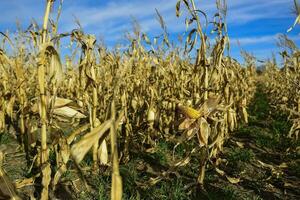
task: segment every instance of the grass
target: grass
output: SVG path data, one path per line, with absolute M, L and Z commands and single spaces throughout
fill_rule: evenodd
M 295 161 L 290 162 L 288 166 L 289 173 L 295 175 L 296 177 L 300 177 L 300 161 L 298 160 L 293 160 Z
M 237 148 L 233 148 L 229 153 L 228 155 L 227 153 L 227 158 L 229 162 L 239 162 L 237 161 L 246 162 L 250 162 L 254 157 L 254 155 L 251 149 L 245 149 Z
M 286 137 L 292 124 L 287 119 L 287 115 L 275 109 L 269 105 L 269 99 L 263 90 L 263 86 L 258 86 L 258 89 L 249 108 L 250 118 L 248 125 L 242 124 L 235 132 L 234 138 L 244 144 L 244 148 L 239 147 L 233 143 L 226 143 L 222 158 L 227 160 L 227 165 L 222 164 L 218 167 L 226 172 L 226 174 L 235 177 L 239 177 L 242 181 L 239 185 L 239 187 L 231 187 L 235 185 L 226 185 L 224 182 L 217 178 L 213 172 L 206 175 L 206 180 L 211 184 L 215 185 L 217 184 L 221 189 L 209 191 L 209 199 L 261 199 L 265 197 L 265 185 L 267 181 L 279 188 L 282 188 L 288 174 L 299 177 L 299 162 L 295 162 L 296 155 L 295 152 L 287 154 L 286 151 L 289 147 L 292 149 L 300 145 L 298 141 L 294 141 Z M 259 168 L 255 165 L 257 159 L 275 166 L 284 162 L 289 163 L 285 172 L 279 175 L 272 174 L 271 170 Z M 250 144 L 255 146 L 262 151 L 259 151 L 248 144 Z M 261 153 L 266 149 L 271 154 L 265 153 Z M 251 191 L 257 194 L 256 196 L 249 192 Z M 269 181 L 265 180 L 270 177 Z
M 258 146 L 268 148 L 274 150 L 284 151 L 285 150 L 294 143 L 294 142 L 286 137 L 292 125 L 290 121 L 287 120 L 287 114 L 281 111 L 275 109 L 270 106 L 267 94 L 263 92 L 264 85 L 258 85 L 256 93 L 252 102 L 250 105 L 249 110 L 250 115 L 251 115 L 248 126 L 241 127 L 237 132 L 240 136 L 253 138 Z
M 211 200 L 235 200 L 239 199 L 238 195 L 238 191 L 233 187 L 229 185 L 226 186 L 225 186 L 220 190 L 208 191 L 208 199 Z
M 8 135 L 10 134 L 6 133 L 0 133 L 0 144 L 8 144 L 12 142 L 13 140 L 13 138 Z

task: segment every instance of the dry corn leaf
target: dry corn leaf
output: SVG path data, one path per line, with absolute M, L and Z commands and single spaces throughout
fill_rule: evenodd
M 73 131 L 68 137 L 67 139 L 67 143 L 70 145 L 72 143 L 76 136 L 87 130 L 89 127 L 90 129 L 90 123 L 89 123 L 87 124 L 86 124 Z
M 123 192 L 122 185 L 122 179 L 120 175 L 116 174 L 113 173 L 112 176 L 112 194 L 111 199 L 114 200 L 121 200 L 122 198 L 122 190 Z
M 10 115 L 10 118 L 13 118 L 13 108 L 15 103 L 16 97 L 13 95 L 10 99 L 6 106 L 6 112 L 9 117 Z
M 275 169 L 273 165 L 267 164 L 259 160 L 257 160 L 258 163 L 264 167 L 271 169 L 273 171 Z
M 153 108 L 151 107 L 150 107 L 147 114 L 147 121 L 150 123 L 155 121 L 155 112 Z
M 226 175 L 224 174 L 226 173 L 222 170 L 216 167 L 215 169 L 217 173 L 221 175 L 222 176 Z
M 279 168 L 288 168 L 288 164 L 284 162 L 285 163 L 281 163 L 279 166 Z
M 243 119 L 245 123 L 248 123 L 248 115 L 247 111 L 245 107 L 242 107 Z
M 30 177 L 32 178 L 29 178 L 21 180 L 17 180 L 15 183 L 15 187 L 18 189 L 19 189 L 26 186 L 34 185 L 35 177 Z
M 56 97 L 55 98 L 54 108 L 58 108 L 66 106 L 73 102 L 73 100 L 68 99 L 64 98 Z M 51 97 L 50 100 L 51 101 L 54 97 Z
M 221 98 L 220 96 L 215 96 L 213 97 L 209 97 L 206 102 L 207 102 L 207 108 L 209 113 L 210 113 L 216 110 Z
M 56 159 L 58 167 L 58 168 L 56 172 L 52 181 L 52 187 L 55 188 L 61 176 L 67 171 L 67 167 L 66 166 L 70 156 L 70 148 L 67 142 L 67 138 L 66 140 L 64 137 L 60 137 L 59 140 L 58 146 L 56 146 Z M 60 150 L 57 150 L 58 149 Z
M 142 183 L 137 181 L 134 182 L 138 185 L 138 186 L 143 188 L 146 189 L 152 186 L 153 186 L 162 180 L 162 178 L 160 177 L 152 178 L 152 177 L 147 181 Z
M 192 125 L 194 124 L 195 126 L 196 122 L 195 124 L 193 123 L 197 120 L 195 119 L 186 118 L 179 126 L 178 128 L 179 130 L 183 130 L 195 127 Z
M 186 132 L 183 136 L 184 138 L 184 140 L 190 140 L 198 131 L 199 133 L 199 127 L 195 127 L 195 128 L 190 129 L 187 131 Z
M 149 148 L 144 151 L 148 153 L 153 153 L 157 152 L 157 148 L 153 147 L 154 148 Z
M 244 148 L 244 143 L 236 141 L 235 143 L 236 143 L 239 148 Z
M 59 116 L 71 118 L 86 118 L 86 116 L 78 111 L 72 108 L 65 106 L 63 107 L 57 108 L 56 107 L 53 111 L 54 114 Z
M 49 195 L 48 191 L 49 185 L 51 181 L 51 168 L 49 163 L 44 163 L 42 167 L 42 184 L 43 188 L 41 194 L 41 200 L 47 200 Z
M 208 140 L 210 133 L 210 127 L 207 121 L 202 117 L 203 118 L 200 118 L 198 122 L 199 124 L 199 129 L 198 134 L 197 134 L 200 146 L 200 147 L 205 146 L 209 145 L 208 144 Z
M 230 177 L 226 175 L 227 180 L 231 183 L 234 184 L 236 184 L 240 182 L 240 178 L 238 178 Z
M 185 166 L 189 163 L 191 159 L 190 156 L 187 157 L 175 163 L 173 166 L 177 167 L 181 167 Z
M 59 84 L 62 82 L 64 73 L 63 72 L 62 65 L 61 63 L 59 54 L 55 49 L 52 43 L 45 43 L 41 48 L 40 53 L 39 51 L 40 64 L 42 64 L 46 66 L 48 66 L 46 70 L 49 77 L 50 82 L 57 84 Z M 45 74 L 43 70 L 38 73 L 42 74 L 41 73 Z M 46 65 L 46 63 L 49 63 L 49 65 Z
M 0 199 L 8 199 L 17 200 L 21 200 L 16 193 L 16 192 L 15 188 L 13 184 L 2 168 L 2 166 L 0 166 Z
M 235 111 L 230 108 L 227 113 L 227 118 L 230 131 L 234 131 L 236 125 L 235 122 L 236 122 L 235 115 Z
M 100 163 L 101 164 L 103 165 L 107 165 L 108 163 L 108 153 L 106 140 L 104 139 L 102 143 L 100 145 L 98 149 L 98 156 Z
M 65 164 L 62 164 L 57 170 L 52 180 L 52 186 L 54 189 L 55 191 L 55 188 L 58 182 L 61 177 L 67 170 L 67 168 Z
M 111 121 L 110 126 L 111 124 L 110 131 L 111 145 L 112 163 L 113 167 L 112 176 L 111 198 L 113 200 L 121 200 L 122 198 L 122 193 L 123 189 L 122 184 L 122 179 L 120 175 L 119 168 L 118 148 L 117 141 L 117 127 L 123 117 L 123 111 L 120 115 L 118 120 L 116 121 L 115 101 L 113 100 L 111 104 Z
M 99 140 L 102 136 L 103 137 L 105 132 L 109 129 L 111 125 L 111 121 L 109 119 L 102 124 L 97 127 L 96 127 L 89 133 L 83 136 L 80 141 L 74 144 L 71 148 L 71 154 L 76 163 L 79 164 L 82 160 L 86 154 L 91 148 L 93 146 L 94 142 Z
M 4 112 L 0 110 L 0 132 L 3 132 L 5 128 L 5 113 Z

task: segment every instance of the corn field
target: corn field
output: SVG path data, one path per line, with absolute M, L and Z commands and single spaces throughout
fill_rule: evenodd
M 247 182 L 240 177 L 229 173 L 221 168 L 229 160 L 223 157 L 227 144 L 232 142 L 240 148 L 246 148 L 243 142 L 235 140 L 238 130 L 254 123 L 248 110 L 257 92 L 257 85 L 261 83 L 273 109 L 289 115 L 287 119 L 292 125 L 284 136 L 285 140 L 292 141 L 297 144 L 286 149 L 286 153 L 297 154 L 293 161 L 297 163 L 299 158 L 300 108 L 300 53 L 293 41 L 285 36 L 280 37 L 281 44 L 288 50 L 282 53 L 284 64 L 281 70 L 272 59 L 265 63 L 265 68 L 261 74 L 257 74 L 255 57 L 243 51 L 245 61 L 243 65 L 225 53 L 230 46 L 226 22 L 226 1 L 216 0 L 217 12 L 213 17 L 214 37 L 211 42 L 203 28 L 203 16 L 194 0 L 179 0 L 174 7 L 174 15 L 180 18 L 182 12 L 186 12 L 190 18 L 188 23 L 185 41 L 176 45 L 168 38 L 167 25 L 157 9 L 156 13 L 163 33 L 159 38 L 152 38 L 135 26 L 132 34 L 127 36 L 128 46 L 121 50 L 117 48 L 110 50 L 98 41 L 94 35 L 85 33 L 80 27 L 67 33 L 57 33 L 57 27 L 62 5 L 58 1 L 47 0 L 45 6 L 44 19 L 41 26 L 37 23 L 32 23 L 26 31 L 20 30 L 16 34 L 0 32 L 0 139 L 9 138 L 11 142 L 0 146 L 0 199 L 73 199 L 69 197 L 63 197 L 58 193 L 66 193 L 62 188 L 69 187 L 74 199 L 150 199 L 143 196 L 143 192 L 157 187 L 164 182 L 186 177 L 189 184 L 183 184 L 182 189 L 188 196 L 182 197 L 171 197 L 166 194 L 166 199 L 210 199 L 208 195 L 209 173 L 214 172 L 221 179 L 229 184 L 236 185 Z M 170 155 L 165 158 L 164 165 L 157 169 L 144 161 L 136 162 L 134 160 L 156 156 L 161 143 L 169 145 Z M 23 160 L 23 177 L 15 177 L 8 173 L 9 159 L 16 159 L 20 156 Z M 130 182 L 130 171 L 125 173 L 123 169 L 133 163 L 133 168 L 147 174 L 143 178 Z M 69 40 L 70 50 L 69 55 L 62 55 L 61 50 L 62 40 Z M 260 161 L 257 165 L 272 171 L 270 178 L 281 167 L 273 167 Z M 92 180 L 106 176 L 108 181 L 93 184 Z M 191 170 L 194 174 L 189 176 L 183 175 L 182 170 Z M 57 12 L 57 20 L 49 18 L 50 12 Z M 6 150 L 10 144 L 15 145 L 12 153 Z M 99 188 L 104 188 L 105 198 L 100 196 Z M 191 197 L 197 193 L 205 195 L 201 198 Z M 293 188 L 299 187 L 299 175 Z M 99 194 L 96 198 L 87 195 L 91 193 Z M 137 192 L 128 189 L 131 183 Z M 58 4 L 58 10 L 53 10 L 54 4 Z M 181 156 L 176 155 L 178 151 L 182 152 Z

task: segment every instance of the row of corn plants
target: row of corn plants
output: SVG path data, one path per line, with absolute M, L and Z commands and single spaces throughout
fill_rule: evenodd
M 270 94 L 271 97 L 270 100 L 273 106 L 289 114 L 289 119 L 293 124 L 287 137 L 294 139 L 296 142 L 299 138 L 300 128 L 300 68 L 299 58 L 300 58 L 299 50 L 293 41 L 283 34 L 279 39 L 279 43 L 283 48 L 281 55 L 283 59 L 283 64 L 282 68 L 279 68 L 274 60 L 266 62 L 265 69 L 262 75 L 262 79 L 265 84 L 266 88 L 266 92 Z
M 177 18 L 185 12 L 187 30 L 185 44 L 175 45 L 169 41 L 167 28 L 161 15 L 156 11 L 164 34 L 152 39 L 136 26 L 132 34 L 128 35 L 128 44 L 124 50 L 109 50 L 99 43 L 94 35 L 87 34 L 80 28 L 61 34 L 56 32 L 61 9 L 59 4 L 56 21 L 49 17 L 54 4 L 54 0 L 47 0 L 42 28 L 35 22 L 25 31 L 20 30 L 12 36 L 8 33 L 1 33 L 2 39 L 0 53 L 0 133 L 5 134 L 13 128 L 26 156 L 32 177 L 14 182 L 14 186 L 9 186 L 9 197 L 19 199 L 14 187 L 21 188 L 29 184 L 42 185 L 38 198 L 47 199 L 52 196 L 63 174 L 70 170 L 76 170 L 80 173 L 88 191 L 89 185 L 85 179 L 85 173 L 81 164 L 88 153 L 92 153 L 93 163 L 91 171 L 96 172 L 100 166 L 108 166 L 111 171 L 112 184 L 111 189 L 111 199 L 122 199 L 122 179 L 119 172 L 119 163 L 126 165 L 131 158 L 131 148 L 143 151 L 156 146 L 158 139 L 175 142 L 174 150 L 181 143 L 197 140 L 198 144 L 190 152 L 196 152 L 200 161 L 198 180 L 199 187 L 203 186 L 206 167 L 211 164 L 222 150 L 224 142 L 230 137 L 240 121 L 248 122 L 247 107 L 255 91 L 255 64 L 250 58 L 244 66 L 224 53 L 229 46 L 229 38 L 227 34 L 226 18 L 227 10 L 225 1 L 217 1 L 217 13 L 213 16 L 212 28 L 214 32 L 212 42 L 204 31 L 202 22 L 206 15 L 196 7 L 194 0 L 179 0 L 176 5 Z M 63 61 L 60 50 L 63 39 L 69 41 L 70 53 Z M 187 158 L 172 163 L 172 170 L 188 166 Z M 48 159 L 51 153 L 55 155 L 55 164 Z

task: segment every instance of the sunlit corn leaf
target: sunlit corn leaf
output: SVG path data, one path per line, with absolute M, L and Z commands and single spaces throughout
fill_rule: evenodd
M 200 147 L 205 146 L 209 145 L 208 144 L 208 139 L 210 134 L 210 130 L 211 130 L 209 125 L 207 121 L 203 118 L 204 117 L 200 118 L 198 124 L 199 122 L 199 127 L 200 127 L 197 135 L 198 137 L 199 142 L 200 146 Z
M 147 120 L 149 123 L 153 123 L 155 120 L 155 111 L 153 107 L 151 105 L 150 107 L 147 114 Z
M 103 137 L 105 132 L 109 129 L 111 125 L 111 121 L 109 120 L 106 121 L 97 127 L 93 128 L 91 132 L 83 136 L 80 141 L 71 146 L 71 154 L 76 163 L 80 163 L 86 154 L 91 148 L 93 145 L 95 141 L 99 141 L 100 138 Z
M 59 97 L 55 97 L 54 108 L 58 108 L 66 106 L 72 103 L 74 101 L 69 99 Z M 53 98 L 54 100 L 54 97 L 53 97 L 49 99 L 51 100 L 50 101 L 52 101 Z
M 22 187 L 34 185 L 35 179 L 37 177 L 30 177 L 32 178 L 28 178 L 21 180 L 19 180 L 15 181 L 15 185 L 17 189 L 24 188 Z
M 4 112 L 0 110 L 0 132 L 3 132 L 5 128 L 5 113 Z
M 190 156 L 187 157 L 175 163 L 173 166 L 177 167 L 181 167 L 185 166 L 190 163 L 191 159 Z
M 222 176 L 226 175 L 224 174 L 226 173 L 222 170 L 216 167 L 215 169 L 217 173 L 221 175 Z
M 122 193 L 123 189 L 122 184 L 122 180 L 121 176 L 117 174 L 113 174 L 112 177 L 112 188 L 114 188 L 114 192 L 112 192 L 112 196 L 111 199 L 114 200 L 121 200 L 122 198 Z
M 161 181 L 162 179 L 161 177 L 157 177 L 155 178 L 151 178 L 147 181 L 142 183 L 137 181 L 134 182 L 140 187 L 144 189 L 146 189 L 150 187 L 155 185 Z
M 236 124 L 235 125 L 236 121 L 235 116 L 235 111 L 231 109 L 229 109 L 227 113 L 228 124 L 229 126 L 230 131 L 234 131 Z
M 86 116 L 78 111 L 74 109 L 67 106 L 63 106 L 65 107 L 56 108 L 53 110 L 53 114 L 63 117 L 74 118 L 78 118 L 78 119 L 82 118 L 86 118 Z
M 108 163 L 108 152 L 106 140 L 104 139 L 102 143 L 100 145 L 98 149 L 98 157 L 100 161 L 100 164 L 105 165 L 109 164 Z
M 245 123 L 248 123 L 248 115 L 247 111 L 245 107 L 242 107 L 242 109 L 243 119 Z
M 41 200 L 47 200 L 49 195 L 49 190 L 48 190 L 50 182 L 51 182 L 51 168 L 49 163 L 46 163 L 42 164 L 42 184 L 43 188 L 41 194 Z
M 60 84 L 63 79 L 63 75 L 64 75 L 60 58 L 59 54 L 51 43 L 45 43 L 41 48 L 39 56 L 42 63 L 43 64 L 49 63 L 49 64 L 46 70 L 48 75 L 49 81 L 55 84 Z
M 11 117 L 12 119 L 13 117 L 13 109 L 15 102 L 16 98 L 13 94 L 13 97 L 12 95 L 9 101 L 6 105 L 6 111 L 7 115 Z
M 227 180 L 231 183 L 234 184 L 236 184 L 240 182 L 240 178 L 238 178 L 230 177 L 226 175 Z

